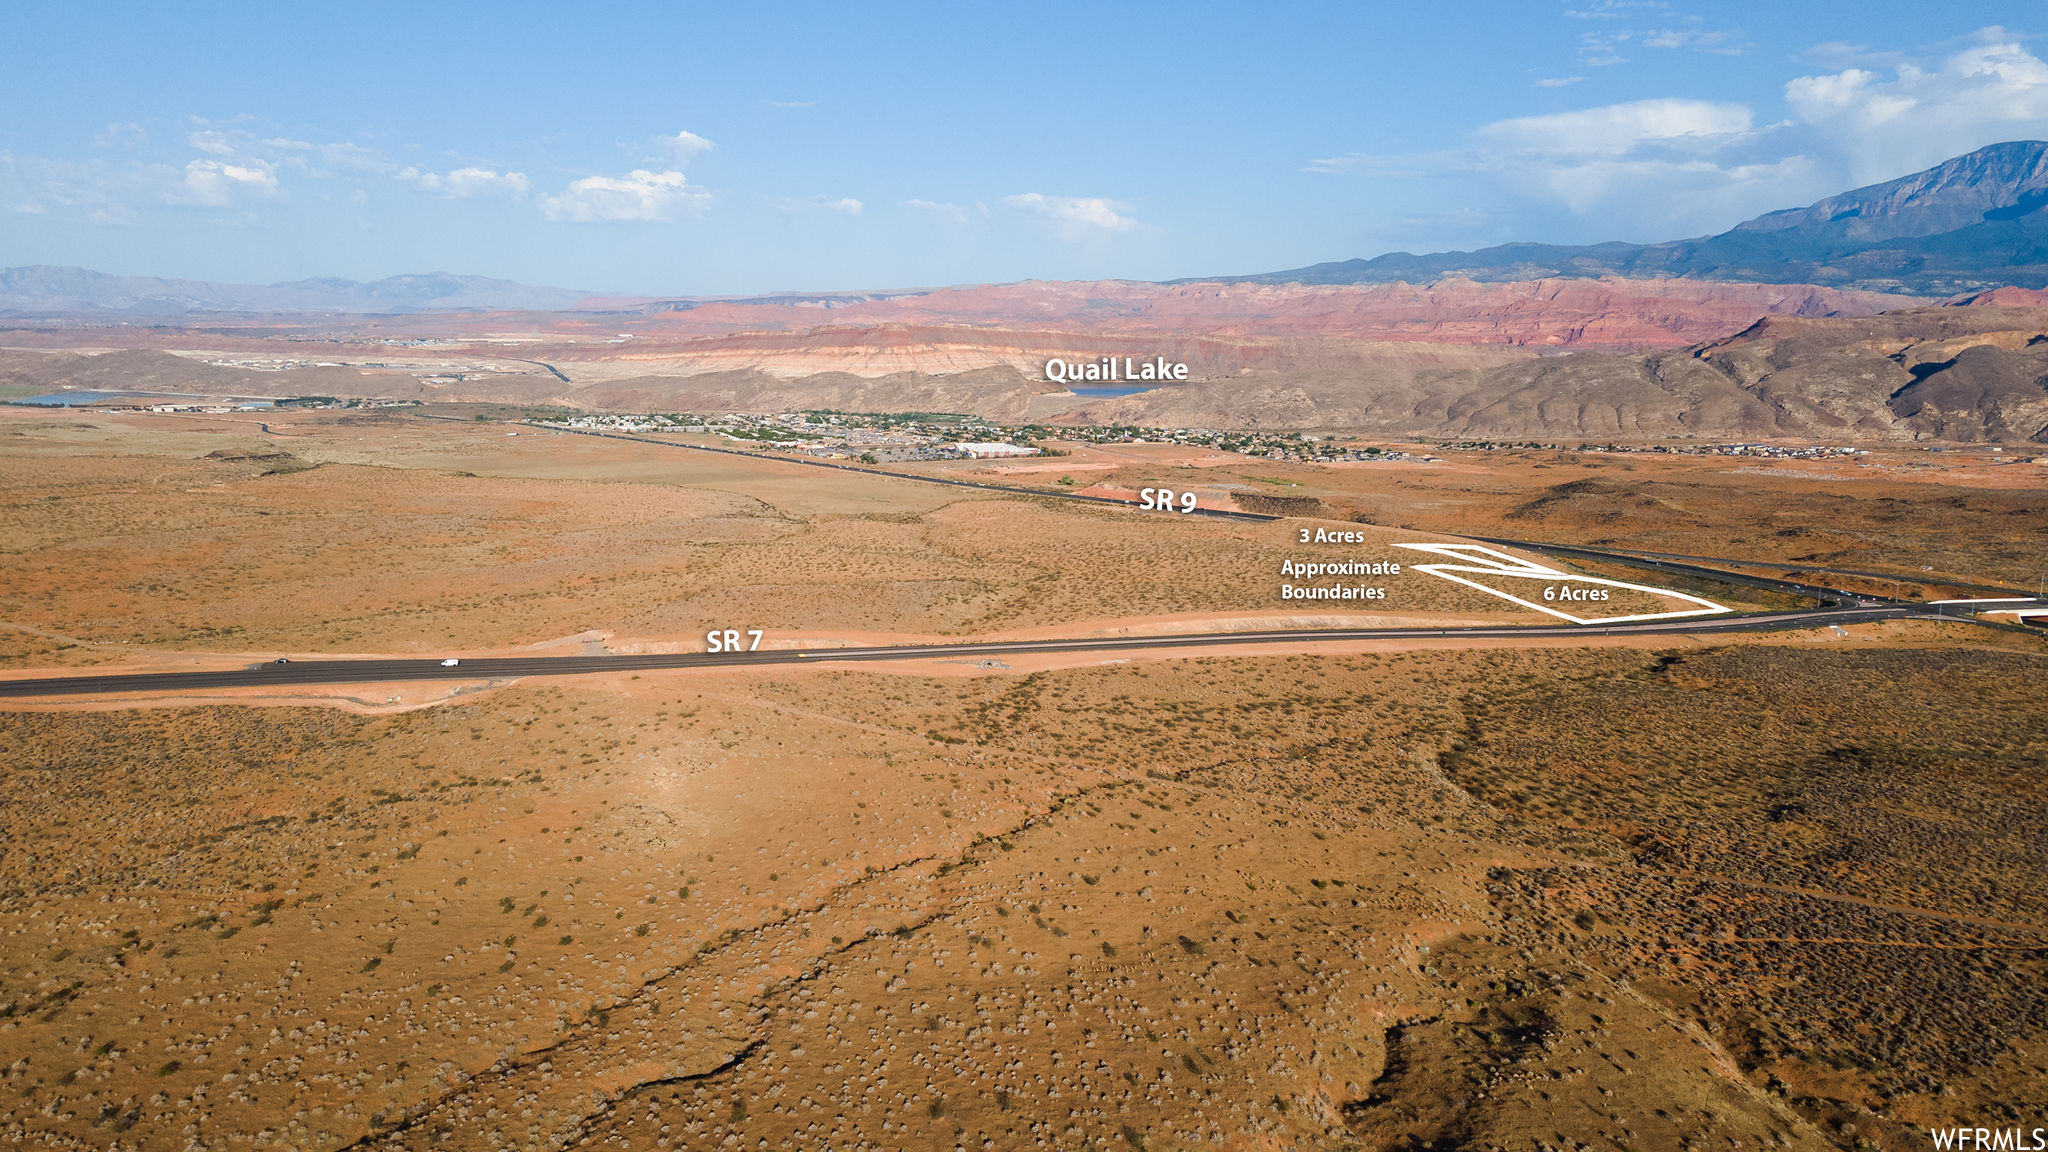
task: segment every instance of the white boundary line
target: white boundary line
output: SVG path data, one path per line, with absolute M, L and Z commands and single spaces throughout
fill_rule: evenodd
M 2035 603 L 2037 598 L 2021 596 L 2019 597 L 1938 600 L 1927 602 L 1931 605 L 1982 604 L 2011 603 Z
M 1481 545 L 1402 543 L 1393 546 L 1436 554 L 1468 562 L 1464 564 L 1431 563 L 1413 566 L 1413 570 L 1428 573 L 1577 624 L 1601 624 L 1668 619 L 1728 613 L 1734 610 L 1690 594 L 1610 579 L 1578 575 L 1532 562 Z M 1688 601 L 1701 607 L 1668 612 L 1585 619 L 1539 603 L 1533 602 L 1453 573 L 1459 572 L 1486 575 L 1562 579 L 1584 584 L 1597 584 Z

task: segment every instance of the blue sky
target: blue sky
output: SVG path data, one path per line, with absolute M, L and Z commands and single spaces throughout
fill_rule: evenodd
M 120 273 L 253 282 L 446 270 L 623 294 L 703 294 L 1097 277 L 1155 279 L 1277 269 L 1388 251 L 1476 247 L 1511 240 L 1657 240 L 1717 231 L 1751 215 L 1905 173 L 1998 139 L 2048 138 L 2048 23 L 2037 3 L 1532 2 L 1389 4 L 688 4 L 14 5 L 0 50 L 0 266 L 61 263 Z

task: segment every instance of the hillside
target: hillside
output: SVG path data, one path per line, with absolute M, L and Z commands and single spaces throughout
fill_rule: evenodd
M 1160 390 L 1088 404 L 1069 419 L 1171 426 L 1234 426 L 1247 420 L 1271 426 L 1356 429 L 1383 434 L 1502 440 L 1592 441 L 1801 439 L 1847 443 L 1912 440 L 2048 443 L 2048 311 L 2038 307 L 1929 307 L 1860 318 L 1770 317 L 1729 338 L 1648 354 L 1585 352 L 1517 361 L 1491 368 L 1417 372 L 1403 381 L 1382 377 L 1314 381 L 1269 378 Z
M 918 295 L 842 303 L 824 315 L 808 303 L 706 302 L 682 312 L 651 305 L 647 322 L 619 328 L 633 333 L 633 346 L 617 355 L 639 356 L 650 340 L 735 335 L 766 347 L 792 344 L 800 331 L 809 344 L 825 342 L 820 334 L 895 326 L 956 326 L 979 334 L 972 339 L 1002 346 L 1014 332 L 1041 333 L 1069 341 L 1076 336 L 1207 336 L 1262 340 L 1310 337 L 1529 347 L 1666 347 L 1734 333 L 1761 315 L 1863 315 L 1924 302 L 1917 297 L 1822 288 L 1797 283 L 1746 284 L 1563 278 L 1507 284 L 1449 278 L 1428 283 L 1329 285 L 1192 283 L 1164 285 L 1135 281 L 1042 281 L 946 288 Z M 592 329 L 620 322 L 609 316 L 584 322 Z M 1074 345 L 1054 342 L 1051 353 Z
M 770 340 L 739 336 L 686 341 L 680 348 L 618 360 L 550 360 L 567 384 L 535 362 L 517 361 L 452 382 L 428 369 L 367 372 L 339 366 L 255 372 L 142 349 L 93 355 L 15 351 L 0 356 L 0 382 L 16 391 L 140 387 L 233 394 L 375 396 L 450 402 L 550 403 L 613 411 L 775 412 L 802 409 L 969 412 L 1000 420 L 1180 427 L 1346 430 L 1381 436 L 1561 441 L 1742 440 L 1780 438 L 1847 443 L 1914 441 L 2048 443 L 2048 311 L 2031 294 L 2010 289 L 1974 303 L 1853 316 L 1775 315 L 1686 347 L 1651 351 L 1600 349 L 1544 354 L 1512 346 L 1416 341 L 1309 338 L 1248 340 L 1190 336 L 1151 342 L 1199 365 L 1203 379 L 1122 396 L 1081 396 L 1034 377 L 1028 356 L 1061 344 L 1134 354 L 1145 341 L 1130 336 L 1003 333 L 955 329 L 824 329 Z

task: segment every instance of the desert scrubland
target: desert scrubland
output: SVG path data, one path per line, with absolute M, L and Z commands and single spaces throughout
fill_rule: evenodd
M 1382 650 L 816 668 L 705 669 L 476 685 L 400 699 L 344 687 L 325 707 L 127 700 L 0 711 L 0 1139 L 36 1148 L 1773 1148 L 1916 1148 L 1926 1125 L 2036 1117 L 2048 1103 L 2048 904 L 2038 834 L 2048 813 L 2047 656 L 2039 637 L 1920 622 L 1723 639 L 1382 646 Z M 707 626 L 767 626 L 783 644 L 1185 628 L 1304 618 L 1275 595 L 1283 559 L 1432 559 L 1391 546 L 1461 532 L 1883 569 L 1921 580 L 2026 580 L 2041 537 L 2041 489 L 1985 457 L 1875 453 L 1858 464 L 1522 451 L 1445 452 L 1442 461 L 1324 466 L 1108 444 L 1039 463 L 919 466 L 930 472 L 1024 485 L 1156 483 L 1315 502 L 1315 518 L 1260 524 L 1111 509 L 406 413 L 130 414 L 7 411 L 0 420 L 1 592 L 12 668 L 149 667 L 319 653 L 698 648 Z M 1374 619 L 1534 622 L 1508 602 L 1405 570 Z M 1298 545 L 1302 523 L 1365 534 L 1341 553 Z M 1723 587 L 1737 607 L 1784 606 Z
M 741 12 L 522 24 L 324 19 L 317 44 L 287 21 L 25 20 L 11 81 L 64 116 L 11 118 L 0 173 L 20 259 L 117 261 L 0 268 L 0 1148 L 58 1152 L 1323 1152 L 2042 1152 L 2048 1093 L 2048 620 L 2048 462 L 2048 141 L 1994 137 L 2041 128 L 2040 60 L 2022 34 L 1935 6 L 1842 41 L 1838 24 L 1609 3 L 1548 31 L 1507 10 L 1358 21 L 1086 10 L 1068 42 L 1138 45 L 1137 69 L 1055 57 L 1063 13 L 896 24 L 823 10 L 753 29 Z M 1495 243 L 1530 225 L 1565 238 L 1718 228 L 1730 203 L 1893 177 L 1667 243 Z M 459 126 L 412 98 L 400 132 L 362 95 L 366 61 L 422 90 L 459 76 Z M 1041 163 L 1049 196 L 983 162 L 1010 142 L 1108 140 L 1117 115 L 1150 132 Z M 841 282 L 846 290 L 628 297 L 460 273 L 461 264 L 667 292 Z M 1260 143 L 1220 184 L 1143 179 L 1238 140 Z M 505 60 L 601 80 L 565 135 L 561 94 Z M 959 282 L 959 277 L 1173 269 L 1201 279 Z M 1212 274 L 1264 250 L 1334 258 L 1284 271 Z M 1196 64 L 1212 100 L 1155 82 L 1175 62 Z M 1491 245 L 1345 258 L 1338 244 Z M 230 270 L 261 285 L 133 274 Z M 1974 151 L 1902 176 L 1945 140 Z
M 1300 604 L 1279 599 L 1283 560 L 1433 560 L 1391 545 L 1444 538 L 1440 532 L 1354 525 L 1370 542 L 1303 551 L 1289 525 L 1219 521 L 959 489 L 655 446 L 392 414 L 87 415 L 9 410 L 0 424 L 0 497 L 7 505 L 0 601 L 8 607 L 1 651 L 15 666 L 116 660 L 167 652 L 257 653 L 470 652 L 528 646 L 596 632 L 620 643 L 686 644 L 697 651 L 708 627 L 766 628 L 777 641 L 883 636 L 963 638 L 1160 626 L 1181 618 L 1273 620 L 1311 614 L 1477 622 L 1534 618 L 1515 604 L 1415 572 L 1357 582 L 1385 585 L 1386 601 Z
M 1774 572 L 1808 570 L 1817 584 L 1843 587 L 1825 569 L 1872 570 L 1885 576 L 1868 587 L 1888 595 L 1944 594 L 1942 579 L 2034 589 L 2042 574 L 2048 530 L 2048 466 L 2006 460 L 1983 449 L 1872 449 L 1867 456 L 1831 461 L 1515 448 L 1469 451 L 1394 442 L 1410 451 L 1441 454 L 1438 462 L 1316 464 L 1248 459 L 1163 445 L 1075 445 L 1063 469 L 1019 475 L 1012 481 L 1046 487 L 1061 471 L 1128 492 L 1145 482 L 1191 487 L 1234 483 L 1254 493 L 1318 501 L 1316 515 L 1378 526 L 1782 564 Z
M 364 718 L 328 709 L 152 709 L 0 715 L 9 831 L 0 912 L 0 1052 L 9 1067 L 0 1133 L 40 1148 L 323 1147 L 796 1147 L 1401 1147 L 1413 1140 L 1499 1147 L 1905 1146 L 1945 1116 L 2029 1116 L 2048 1103 L 2048 1014 L 2037 834 L 2046 802 L 2039 649 L 1925 633 L 1869 642 L 1205 659 L 949 678 L 829 671 L 664 675 L 506 688 L 435 709 Z

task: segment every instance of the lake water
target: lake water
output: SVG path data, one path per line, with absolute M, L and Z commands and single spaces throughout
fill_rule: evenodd
M 54 407 L 86 407 L 110 403 L 135 404 L 144 402 L 227 405 L 252 404 L 266 407 L 274 406 L 275 400 L 256 398 L 234 398 L 203 395 L 147 392 L 87 391 L 80 390 L 13 399 L 5 402 L 20 405 Z
M 114 400 L 135 397 L 135 393 L 75 391 L 21 398 L 10 401 L 15 404 L 37 406 L 85 406 L 104 403 Z
M 1069 387 L 1069 391 L 1078 396 L 1093 398 L 1115 398 L 1150 390 L 1160 385 L 1147 384 L 1131 386 Z

